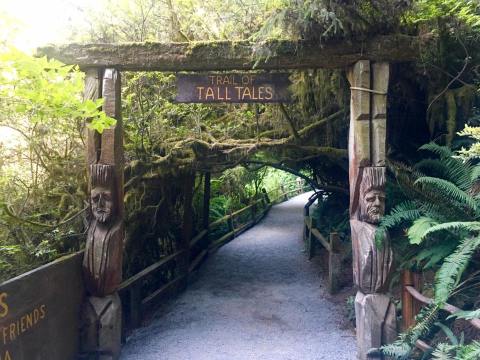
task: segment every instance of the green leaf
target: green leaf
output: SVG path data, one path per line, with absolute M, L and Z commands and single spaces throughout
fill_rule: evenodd
M 411 244 L 420 244 L 424 239 L 426 235 L 428 230 L 433 226 L 438 224 L 437 220 L 427 217 L 422 217 L 414 221 L 413 225 L 408 229 L 407 233 L 409 240 Z

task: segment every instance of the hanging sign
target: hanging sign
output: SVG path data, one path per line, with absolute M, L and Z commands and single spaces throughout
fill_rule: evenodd
M 181 74 L 177 75 L 177 91 L 176 102 L 185 103 L 265 103 L 286 102 L 290 102 L 290 94 L 288 88 L 290 84 L 288 73 L 270 73 L 266 74 L 248 73 L 218 73 L 214 74 Z

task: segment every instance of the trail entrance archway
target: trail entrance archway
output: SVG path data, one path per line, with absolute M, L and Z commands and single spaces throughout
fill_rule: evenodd
M 343 41 L 320 44 L 307 42 L 275 41 L 264 45 L 271 48 L 270 57 L 261 60 L 253 58 L 254 44 L 247 42 L 156 43 L 71 45 L 41 48 L 40 52 L 68 64 L 78 64 L 86 74 L 85 97 L 91 99 L 104 98 L 104 112 L 118 120 L 116 126 L 99 134 L 89 130 L 87 149 L 88 169 L 93 217 L 89 228 L 84 267 L 86 284 L 91 296 L 86 301 L 83 315 L 86 326 L 82 340 L 84 353 L 106 354 L 111 360 L 119 357 L 121 309 L 120 301 L 116 291 L 121 280 L 121 264 L 124 214 L 123 203 L 123 134 L 120 110 L 120 71 L 175 71 L 276 70 L 324 68 L 343 68 L 347 70 L 351 88 L 349 147 L 350 219 L 352 234 L 354 280 L 358 290 L 355 302 L 357 336 L 359 359 L 366 359 L 368 350 L 392 341 L 396 335 L 395 308 L 386 292 L 386 283 L 391 269 L 393 256 L 388 240 L 388 234 L 384 234 L 385 242 L 383 249 L 376 249 L 374 237 L 378 222 L 383 214 L 385 197 L 385 176 L 387 99 L 390 63 L 417 60 L 420 39 L 403 35 L 391 36 L 378 36 L 365 41 Z

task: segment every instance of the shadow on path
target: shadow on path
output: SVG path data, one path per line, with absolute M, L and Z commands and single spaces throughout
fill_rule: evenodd
M 122 350 L 122 360 L 330 360 L 354 360 L 356 356 L 355 336 L 352 331 L 341 329 L 340 324 L 342 316 L 339 307 L 326 299 L 324 287 L 321 282 L 318 264 L 306 260 L 301 239 L 303 219 L 302 211 L 310 193 L 301 195 L 274 207 L 263 221 L 222 248 L 202 265 L 195 279 L 185 292 L 156 314 L 151 324 L 134 332 Z

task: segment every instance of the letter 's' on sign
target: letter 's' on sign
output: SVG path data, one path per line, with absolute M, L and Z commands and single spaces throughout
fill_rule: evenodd
M 290 102 L 290 93 L 288 89 L 290 82 L 288 73 L 270 73 L 266 74 L 248 73 L 217 73 L 213 74 L 181 74 L 177 75 L 177 93 L 176 102 L 187 103 L 263 103 L 286 102 Z

